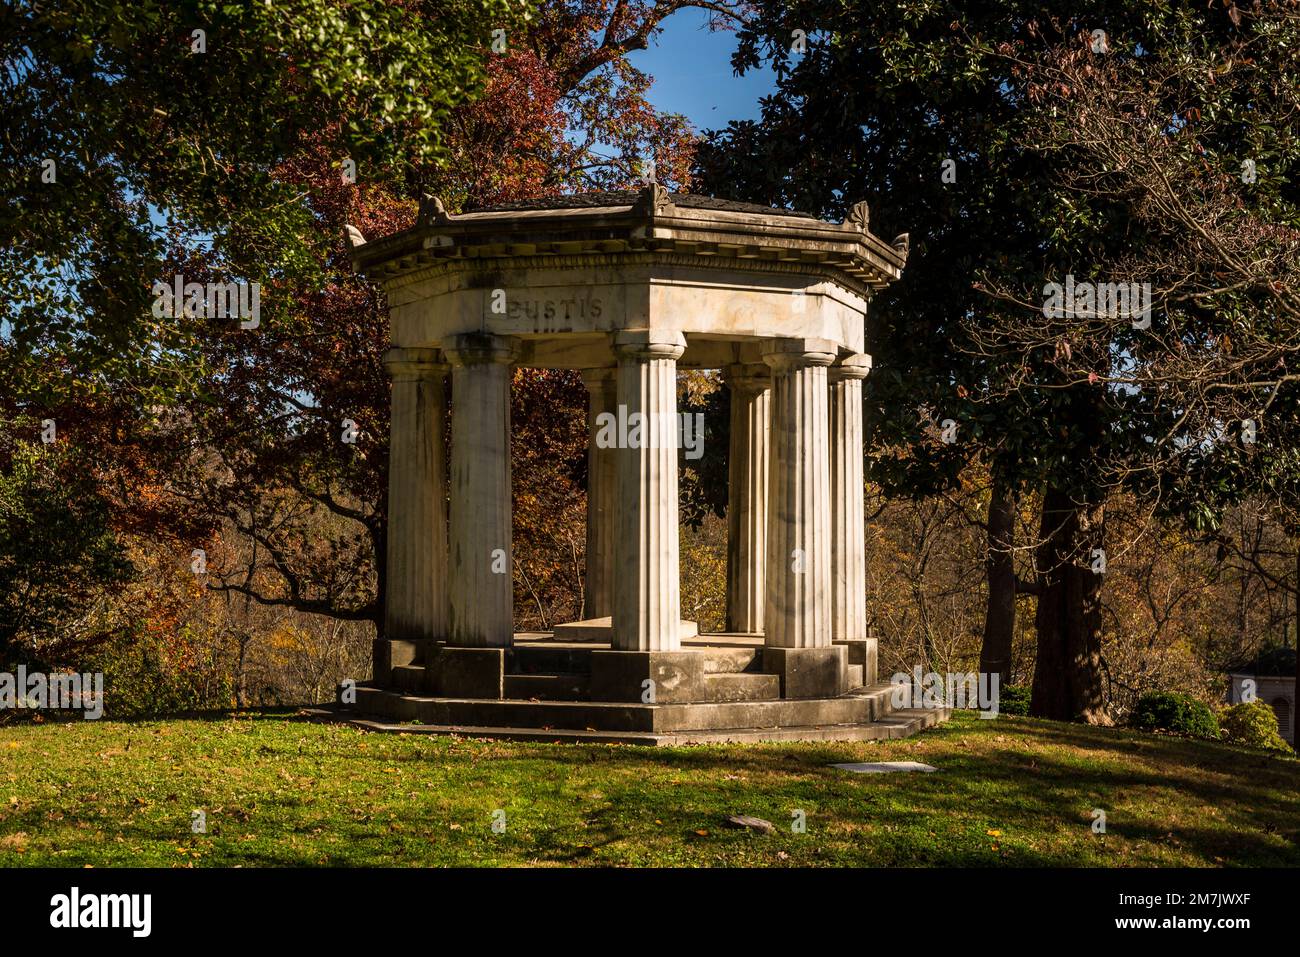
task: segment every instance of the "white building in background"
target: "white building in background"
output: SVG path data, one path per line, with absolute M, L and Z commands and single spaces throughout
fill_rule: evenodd
M 1229 702 L 1235 704 L 1252 699 L 1248 689 L 1253 688 L 1253 700 L 1259 700 L 1269 705 L 1277 716 L 1280 734 L 1288 743 L 1295 744 L 1295 723 L 1296 679 L 1294 675 L 1259 675 L 1246 671 L 1230 672 Z

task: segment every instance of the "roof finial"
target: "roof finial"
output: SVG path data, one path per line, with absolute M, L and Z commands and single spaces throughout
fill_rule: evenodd
M 345 224 L 344 228 L 345 236 L 351 249 L 355 249 L 366 244 L 367 240 L 358 228 L 351 224 Z
M 438 223 L 447 222 L 450 217 L 441 199 L 431 194 L 426 193 L 421 196 L 418 219 L 421 224 L 432 222 Z
M 663 215 L 672 209 L 673 205 L 669 191 L 663 186 L 655 182 L 649 182 L 641 192 L 634 206 L 636 210 L 652 217 Z
M 853 205 L 844 221 L 844 225 L 856 228 L 865 233 L 869 231 L 869 209 L 868 205 L 864 200 L 853 204 Z

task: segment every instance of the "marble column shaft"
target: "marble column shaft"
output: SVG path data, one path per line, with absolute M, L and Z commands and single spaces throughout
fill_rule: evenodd
M 447 564 L 447 503 L 445 430 L 446 405 L 445 384 L 447 369 L 438 350 L 426 348 L 391 348 L 384 357 L 392 381 L 387 512 L 385 636 L 388 640 L 417 640 L 440 639 L 446 636 L 448 617 Z
M 445 350 L 452 367 L 452 397 L 451 502 L 449 576 L 450 612 L 448 644 L 465 647 L 508 647 L 513 642 L 513 592 L 510 436 L 511 363 L 517 343 L 508 337 L 476 333 L 456 336 Z
M 766 598 L 764 584 L 768 500 L 769 416 L 771 377 L 766 365 L 738 365 L 728 367 L 726 379 L 730 388 L 730 440 L 729 463 L 727 598 L 726 628 L 731 632 L 761 633 L 764 629 L 764 609 Z
M 771 410 L 771 440 L 766 574 L 765 645 L 783 648 L 814 648 L 830 646 L 831 583 L 828 384 L 826 369 L 835 358 L 836 346 L 825 340 L 778 340 L 769 344 L 762 357 L 772 369 Z
M 613 646 L 616 650 L 647 651 L 676 651 L 679 647 L 680 602 L 677 457 L 676 362 L 686 347 L 681 332 L 634 331 L 615 334 L 615 349 L 618 357 L 617 394 L 620 421 L 626 412 L 628 433 L 617 450 L 618 533 L 615 544 L 617 586 L 614 591 Z
M 599 416 L 604 413 L 617 415 L 616 369 L 586 369 L 582 376 L 589 395 L 587 420 L 588 434 L 588 474 L 586 540 L 586 570 L 584 584 L 584 619 L 612 616 L 615 566 L 614 546 L 617 517 L 617 448 L 601 448 L 597 441 Z
M 840 361 L 829 369 L 831 509 L 831 549 L 832 563 L 831 586 L 831 631 L 833 639 L 863 639 L 867 637 L 866 626 L 865 529 L 863 459 L 863 381 L 871 367 L 869 355 L 857 354 Z

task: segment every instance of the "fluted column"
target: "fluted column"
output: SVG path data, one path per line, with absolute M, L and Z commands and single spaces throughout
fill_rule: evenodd
M 583 380 L 588 392 L 588 483 L 586 541 L 586 572 L 584 586 L 584 619 L 613 616 L 614 549 L 617 508 L 617 449 L 613 446 L 604 447 L 596 441 L 600 429 L 596 418 L 605 413 L 617 415 L 616 374 L 614 368 L 584 370 Z
M 452 366 L 452 407 L 451 494 L 449 578 L 450 612 L 448 644 L 467 647 L 503 647 L 513 644 L 513 584 L 511 539 L 510 402 L 511 366 L 516 343 L 508 337 L 476 333 L 456 336 L 445 351 Z
M 796 649 L 830 647 L 830 515 L 827 378 L 826 369 L 835 358 L 836 346 L 825 340 L 778 340 L 767 345 L 763 360 L 772 368 L 771 409 L 771 440 L 766 577 L 765 644 L 772 647 Z
M 445 382 L 447 368 L 437 350 L 425 348 L 391 348 L 384 357 L 392 381 L 388 480 L 385 613 L 385 638 L 389 641 L 439 639 L 447 635 L 448 597 L 446 588 L 447 550 L 445 415 L 446 411 Z
M 828 369 L 830 414 L 831 529 L 831 633 L 833 639 L 866 639 L 865 574 L 865 529 L 863 463 L 862 383 L 872 367 L 869 355 L 857 354 L 843 359 Z
M 615 347 L 618 358 L 617 391 L 620 424 L 626 415 L 627 431 L 617 451 L 618 532 L 615 547 L 618 583 L 614 593 L 613 647 L 618 650 L 643 651 L 673 651 L 679 648 L 680 589 L 679 561 L 676 384 L 676 361 L 685 349 L 685 338 L 676 332 L 636 331 L 615 334 Z
M 730 429 L 728 521 L 727 630 L 733 632 L 761 633 L 764 629 L 764 575 L 768 505 L 769 414 L 771 379 L 767 365 L 733 365 L 726 371 L 730 392 Z

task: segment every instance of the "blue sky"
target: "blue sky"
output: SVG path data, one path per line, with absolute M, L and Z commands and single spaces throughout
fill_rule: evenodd
M 736 46 L 736 34 L 725 31 L 710 32 L 707 27 L 708 11 L 685 9 L 674 14 L 664 21 L 663 31 L 649 49 L 631 54 L 629 58 L 634 66 L 652 75 L 655 81 L 648 98 L 660 110 L 683 114 L 700 130 L 724 127 L 729 120 L 758 118 L 758 98 L 771 92 L 774 82 L 770 69 L 754 70 L 739 78 L 733 75 L 730 58 Z

